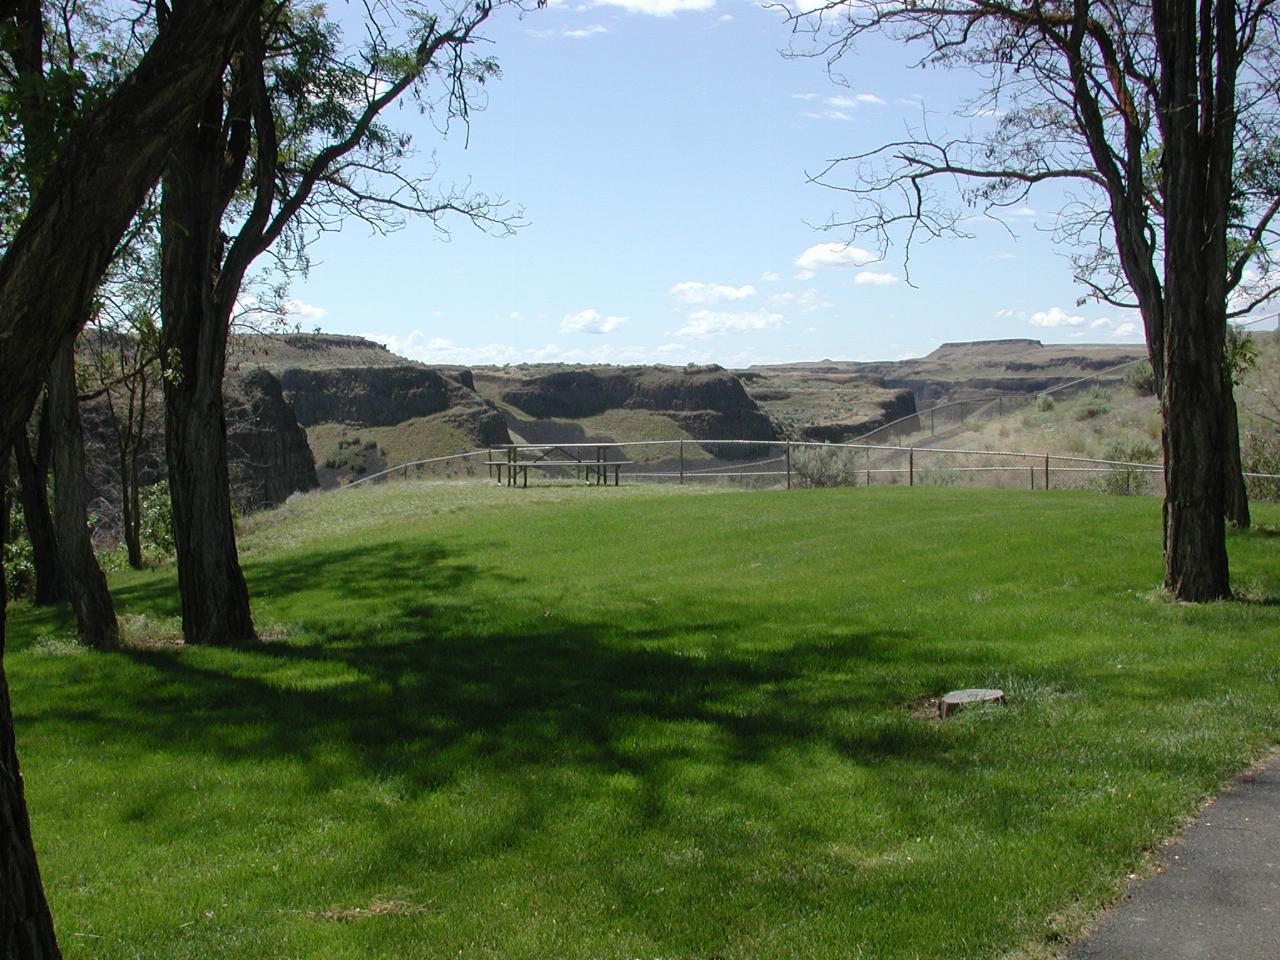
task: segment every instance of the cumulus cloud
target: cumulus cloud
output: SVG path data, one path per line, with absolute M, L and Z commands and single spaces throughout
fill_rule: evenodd
M 852 268 L 859 267 L 875 262 L 879 259 L 875 254 L 860 248 L 836 242 L 829 242 L 814 245 L 806 249 L 795 261 L 795 265 L 803 271 L 810 270 L 836 268 Z
M 675 332 L 675 336 L 686 339 L 706 339 L 714 336 L 742 334 L 776 328 L 785 321 L 781 314 L 758 311 L 736 313 L 701 310 L 689 314 L 686 324 Z
M 761 278 L 761 282 L 774 283 L 778 282 L 782 279 L 780 273 L 769 271 L 762 274 Z
M 610 32 L 608 28 L 602 25 L 597 24 L 593 24 L 588 26 L 564 31 L 562 35 L 566 38 L 573 39 L 586 39 Z
M 594 309 L 589 308 L 574 314 L 564 316 L 559 327 L 562 333 L 607 334 L 613 332 L 627 322 L 628 317 L 612 316 L 604 316 Z
M 834 306 L 831 302 L 824 300 L 819 292 L 813 289 L 807 289 L 799 292 L 785 292 L 772 295 L 768 300 L 773 304 L 793 308 L 804 314 L 810 314 Z
M 1084 325 L 1087 321 L 1085 317 L 1071 314 L 1055 306 L 1046 311 L 1039 311 L 1031 315 L 1029 321 L 1032 325 L 1044 328 L 1076 327 Z
M 314 323 L 323 319 L 327 314 L 327 310 L 323 307 L 306 303 L 297 299 L 291 299 L 285 303 L 286 318 L 296 322 L 305 323 L 309 322 Z
M 1131 337 L 1138 333 L 1138 327 L 1136 323 L 1129 321 L 1117 324 L 1111 331 L 1111 335 L 1118 338 L 1125 337 Z
M 668 293 L 682 302 L 692 304 L 711 304 L 723 302 L 737 302 L 756 295 L 756 289 L 750 284 L 738 287 L 721 284 L 690 281 L 684 281 L 673 286 Z
M 875 285 L 880 286 L 893 284 L 898 282 L 899 278 L 895 275 L 888 272 L 860 271 L 855 277 L 855 284 L 860 285 Z
M 604 6 L 617 7 L 632 13 L 669 17 L 681 12 L 707 11 L 715 7 L 715 0 L 591 0 L 590 5 L 597 7 Z

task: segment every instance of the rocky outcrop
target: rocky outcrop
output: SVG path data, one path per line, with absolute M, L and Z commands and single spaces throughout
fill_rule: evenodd
M 622 408 L 673 411 L 760 412 L 735 375 L 717 366 L 681 368 L 658 366 L 563 370 L 527 379 L 504 391 L 501 400 L 530 415 L 543 418 L 578 418 L 596 415 L 610 409 Z
M 890 423 L 908 418 L 902 425 L 902 432 L 909 432 L 919 428 L 913 416 L 917 410 L 914 393 L 908 389 L 886 391 L 889 395 L 879 403 L 880 412 L 876 415 L 841 419 L 826 419 L 797 427 L 801 439 L 817 442 L 843 443 L 853 441 Z
M 252 369 L 231 379 L 226 386 L 226 410 L 228 457 L 234 497 L 243 510 L 282 503 L 292 493 L 315 489 L 318 485 L 314 459 L 294 410 L 283 394 L 280 380 L 264 369 Z
M 281 372 L 280 381 L 284 393 L 294 407 L 299 421 L 304 427 L 326 422 L 341 422 L 373 426 L 390 426 L 412 418 L 428 416 L 446 411 L 459 399 L 464 388 L 457 381 L 429 368 L 407 365 L 398 367 L 373 367 L 326 369 L 289 368 Z

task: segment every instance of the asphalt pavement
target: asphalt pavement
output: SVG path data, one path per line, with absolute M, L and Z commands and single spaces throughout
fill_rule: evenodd
M 1179 840 L 1167 846 L 1162 856 L 1163 871 L 1135 883 L 1124 900 L 1102 918 L 1095 930 L 1067 951 L 1072 960 L 1280 960 L 1280 753 L 1240 778 L 1228 791 L 1209 805 Z

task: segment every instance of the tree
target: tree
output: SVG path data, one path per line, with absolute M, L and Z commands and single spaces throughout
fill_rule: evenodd
M 166 20 L 136 68 L 83 115 L 62 144 L 0 259 L 0 466 L 28 419 L 45 374 L 60 343 L 84 321 L 89 300 L 130 220 L 161 172 L 172 144 L 192 120 L 196 108 L 230 56 L 231 44 L 257 5 L 253 0 L 176 0 L 164 8 Z M 0 958 L 56 958 L 60 956 L 37 864 L 15 743 L 9 692 L 3 669 L 4 604 L 0 602 L 0 877 Z M 0 2 L 0 28 L 17 29 L 42 12 L 37 3 Z
M 477 221 L 493 221 L 495 207 L 485 196 L 432 196 L 423 181 L 401 172 L 409 141 L 378 125 L 378 116 L 405 93 L 441 79 L 446 115 L 465 114 L 467 83 L 487 79 L 496 69 L 491 61 L 467 56 L 493 6 L 483 0 L 457 13 L 436 15 L 414 5 L 409 11 L 414 25 L 406 42 L 395 44 L 388 24 L 371 23 L 367 49 L 344 53 L 336 30 L 312 9 L 282 5 L 266 8 L 242 34 L 222 88 L 207 95 L 198 118 L 179 141 L 162 185 L 161 358 L 164 370 L 166 441 L 184 635 L 190 643 L 227 644 L 254 639 L 247 587 L 239 566 L 229 493 L 223 382 L 229 328 L 248 268 L 269 250 L 283 267 L 303 256 L 308 236 L 353 215 L 386 227 L 406 213 L 436 218 L 453 211 Z
M 832 3 L 793 19 L 820 39 L 819 49 L 833 62 L 847 54 L 858 37 L 876 32 L 924 48 L 923 64 L 972 69 L 985 85 L 974 107 L 1004 114 L 989 135 L 947 140 L 925 134 L 834 161 L 813 179 L 846 190 L 862 203 L 851 218 L 834 220 L 830 226 L 877 235 L 886 246 L 904 232 L 908 253 L 916 240 L 965 234 L 964 215 L 941 187 L 959 181 L 965 205 L 997 214 L 1045 183 L 1069 184 L 1080 193 L 1064 213 L 1063 237 L 1086 242 L 1090 252 L 1076 259 L 1077 277 L 1106 302 L 1138 307 L 1161 400 L 1165 470 L 1165 587 L 1178 599 L 1201 601 L 1230 595 L 1223 515 L 1228 503 L 1222 460 L 1235 414 L 1230 379 L 1224 367 L 1224 339 L 1233 293 L 1244 311 L 1262 303 L 1278 292 L 1270 257 L 1280 196 L 1274 173 L 1260 173 L 1280 142 L 1280 115 L 1276 103 L 1280 40 L 1271 0 L 1151 0 L 1037 0 L 1022 5 L 990 0 L 874 0 L 865 4 Z M 852 185 L 839 179 L 853 167 Z

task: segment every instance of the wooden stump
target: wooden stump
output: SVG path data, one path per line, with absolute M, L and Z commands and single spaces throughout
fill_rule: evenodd
M 939 717 L 945 719 L 953 712 L 961 707 L 976 703 L 997 702 L 1004 702 L 1005 697 L 1003 691 L 999 689 L 983 689 L 976 688 L 953 691 L 946 694 L 939 701 Z

